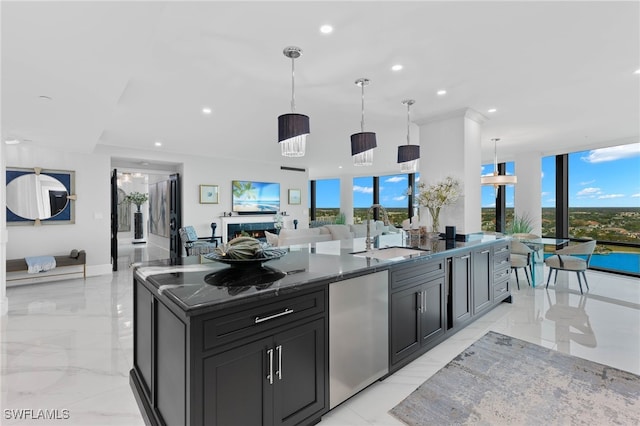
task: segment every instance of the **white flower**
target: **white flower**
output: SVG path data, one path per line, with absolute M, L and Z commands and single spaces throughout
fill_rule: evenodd
M 439 209 L 444 206 L 452 204 L 456 202 L 461 194 L 462 190 L 460 182 L 455 178 L 449 176 L 442 181 L 428 186 L 423 183 L 419 184 L 420 191 L 417 197 L 419 204 L 430 209 Z

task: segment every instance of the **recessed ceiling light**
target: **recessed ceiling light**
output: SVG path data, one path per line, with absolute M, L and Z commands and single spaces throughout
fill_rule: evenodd
M 8 139 L 10 140 L 5 140 L 5 144 L 8 145 L 15 145 L 20 143 L 20 140 L 16 139 Z
M 634 74 L 640 74 L 640 69 L 639 69 L 635 71 Z
M 438 96 L 442 96 L 446 95 L 447 91 L 443 89 L 442 90 L 438 90 L 437 93 Z
M 497 109 L 495 108 L 490 108 L 492 109 L 488 109 L 489 114 L 490 113 L 493 113 L 497 111 Z
M 162 146 L 162 142 L 158 141 L 157 141 L 153 144 L 157 147 L 158 147 Z
M 202 109 L 202 113 L 205 114 L 210 114 L 212 113 L 212 109 L 209 107 L 203 107 Z
M 342 166 L 338 166 L 339 169 L 342 169 L 344 167 Z
M 394 71 L 399 71 L 403 69 L 403 65 L 399 64 L 395 64 L 397 65 L 394 65 L 390 68 Z
M 333 32 L 333 28 L 331 25 L 325 24 L 320 27 L 320 32 L 324 34 L 329 34 Z

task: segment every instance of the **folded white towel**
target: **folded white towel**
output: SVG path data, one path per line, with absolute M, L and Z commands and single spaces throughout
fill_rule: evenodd
M 28 266 L 28 273 L 34 273 L 45 272 L 54 269 L 56 266 L 56 262 L 54 256 L 32 256 L 30 257 L 25 257 L 25 260 Z

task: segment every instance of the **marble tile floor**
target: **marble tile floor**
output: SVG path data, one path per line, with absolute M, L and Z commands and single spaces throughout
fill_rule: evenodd
M 132 300 L 130 263 L 167 257 L 167 251 L 148 243 L 140 246 L 124 245 L 120 247 L 119 272 L 112 275 L 7 288 L 10 314 L 0 319 L 1 411 L 0 425 L 144 425 L 128 383 L 128 373 L 132 364 Z M 589 270 L 587 274 L 591 289 L 588 294 L 580 295 L 575 274 L 560 273 L 557 285 L 546 290 L 541 285 L 534 289 L 521 283 L 521 290 L 514 290 L 514 303 L 501 305 L 393 375 L 359 393 L 324 416 L 321 425 L 402 425 L 387 412 L 465 348 L 490 330 L 635 373 L 640 375 L 640 283 L 637 279 Z M 37 410 L 56 410 L 59 416 L 69 416 L 66 420 L 15 420 L 16 410 L 32 410 L 32 417 L 38 414 Z

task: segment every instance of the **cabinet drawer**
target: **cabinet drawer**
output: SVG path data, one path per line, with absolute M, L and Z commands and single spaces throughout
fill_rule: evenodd
M 220 345 L 245 337 L 307 317 L 325 312 L 325 290 L 312 293 L 284 299 L 265 305 L 223 316 L 213 318 L 203 321 L 203 350 L 208 350 Z
M 391 271 L 391 288 L 396 289 L 410 285 L 416 285 L 444 275 L 444 260 L 434 260 L 410 266 L 397 268 Z
M 494 255 L 493 263 L 494 265 L 494 269 L 500 269 L 509 267 L 510 261 L 510 254 L 509 251 Z
M 510 244 L 509 242 L 506 242 L 502 243 L 498 243 L 493 246 L 493 248 L 494 260 L 504 254 L 508 254 L 510 251 Z
M 505 280 L 499 283 L 495 283 L 493 287 L 494 296 L 494 300 L 496 300 L 501 296 L 505 295 L 509 290 L 509 280 Z
M 508 280 L 508 279 L 510 275 L 510 268 L 506 267 L 499 270 L 494 270 L 494 283 L 496 283 L 503 280 Z

